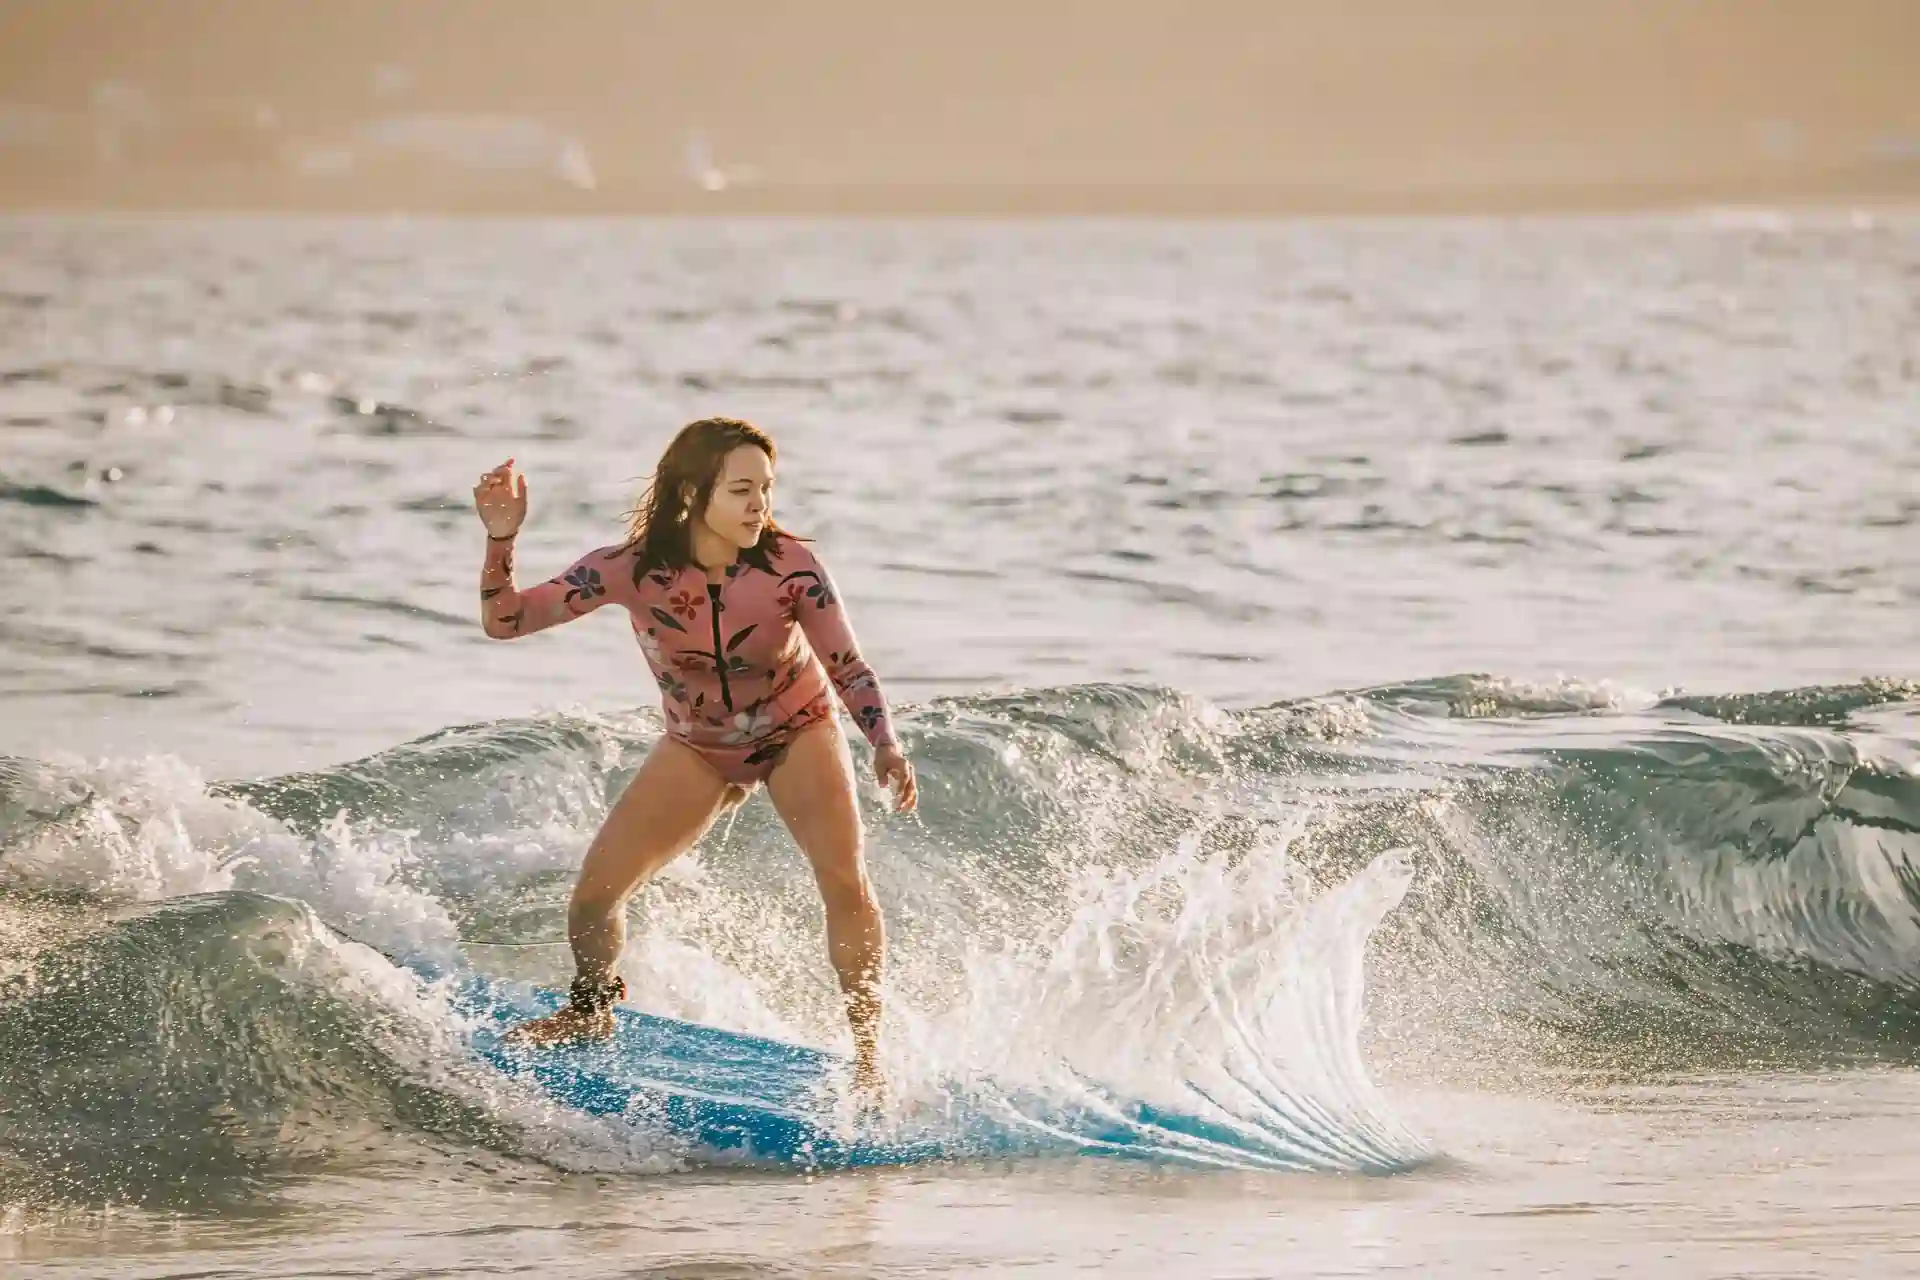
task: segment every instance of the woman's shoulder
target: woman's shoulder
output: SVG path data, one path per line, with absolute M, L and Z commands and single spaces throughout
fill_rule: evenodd
M 628 575 L 637 558 L 637 550 L 633 544 L 624 542 L 599 547 L 581 557 L 578 564 L 596 569 L 604 574 L 618 574 L 623 577 Z
M 796 572 L 817 571 L 821 565 L 819 559 L 810 542 L 796 535 L 781 529 L 767 540 L 766 549 L 767 561 L 776 575 L 784 577 Z
M 636 591 L 644 593 L 665 590 L 674 586 L 686 572 L 685 566 L 672 566 L 646 556 L 643 548 L 637 543 L 622 544 L 616 557 Z
M 583 556 L 576 567 L 590 570 L 621 596 L 629 592 L 642 594 L 669 585 L 675 576 L 672 571 L 648 565 L 644 560 L 641 546 L 632 540 L 601 547 Z

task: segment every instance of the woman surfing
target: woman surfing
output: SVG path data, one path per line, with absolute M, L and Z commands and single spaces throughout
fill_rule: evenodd
M 614 1005 L 627 991 L 615 968 L 626 941 L 625 902 L 651 875 L 697 842 L 719 815 L 764 782 L 776 810 L 811 865 L 825 908 L 828 946 L 855 1041 L 853 1085 L 871 1098 L 881 1091 L 878 1054 L 885 927 L 866 871 L 851 757 L 832 705 L 834 690 L 874 748 L 874 771 L 902 811 L 914 809 L 918 791 L 873 672 L 859 655 L 850 623 L 825 568 L 808 547 L 771 518 L 776 448 L 767 433 L 744 421 L 710 417 L 684 426 L 662 456 L 623 541 L 585 554 L 558 577 L 521 591 L 513 584 L 514 543 L 527 511 L 527 490 L 511 459 L 481 477 L 473 496 L 489 540 L 480 583 L 482 625 L 490 638 L 515 639 L 581 617 L 610 602 L 624 607 L 662 696 L 666 730 L 612 809 L 588 849 L 567 913 L 576 970 L 564 1009 L 510 1031 L 511 1041 L 535 1046 L 611 1038 Z

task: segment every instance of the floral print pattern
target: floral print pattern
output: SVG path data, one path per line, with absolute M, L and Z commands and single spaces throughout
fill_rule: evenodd
M 616 602 L 629 612 L 635 639 L 659 687 L 670 733 L 734 772 L 770 769 L 798 729 L 832 714 L 833 691 L 875 747 L 895 741 L 887 705 L 876 676 L 859 653 L 850 622 L 829 575 L 806 543 L 782 537 L 770 548 L 765 568 L 744 558 L 729 568 L 714 604 L 729 631 L 715 653 L 715 633 L 699 613 L 710 597 L 703 572 L 640 566 L 632 545 L 601 548 L 583 557 L 557 578 L 520 592 L 512 585 L 511 543 L 489 543 L 481 581 L 481 619 L 489 635 L 507 639 L 537 633 Z M 721 671 L 734 709 L 723 706 Z
M 756 709 L 736 713 L 728 719 L 721 741 L 729 745 L 749 743 L 765 737 L 773 727 L 773 716 L 764 706 Z
M 584 565 L 576 565 L 567 572 L 561 580 L 571 588 L 564 598 L 570 603 L 579 600 L 588 600 L 607 593 L 598 570 Z
M 837 598 L 830 583 L 821 571 L 804 569 L 786 575 L 782 585 L 798 587 L 804 597 L 814 603 L 817 608 L 823 610 L 833 607 Z

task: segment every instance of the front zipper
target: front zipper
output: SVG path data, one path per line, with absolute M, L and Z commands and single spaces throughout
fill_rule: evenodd
M 726 669 L 726 659 L 722 649 L 720 584 L 708 582 L 707 589 L 711 601 L 712 632 L 716 669 L 719 679 L 721 696 L 727 711 L 733 710 Z

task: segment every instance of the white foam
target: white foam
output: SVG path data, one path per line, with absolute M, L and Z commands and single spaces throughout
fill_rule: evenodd
M 890 985 L 887 1072 L 906 1103 L 940 1099 L 957 1079 L 1092 1105 L 1115 1093 L 1290 1140 L 1328 1164 L 1408 1159 L 1424 1150 L 1375 1092 L 1360 1057 L 1364 951 L 1370 931 L 1403 895 L 1412 873 L 1399 855 L 1384 855 L 1345 884 L 1322 894 L 1305 881 L 1289 851 L 1309 819 L 1296 813 L 1293 826 L 1267 845 L 1231 858 L 1188 841 L 1142 867 L 1084 863 L 1066 901 L 1032 903 L 1028 918 L 896 939 Z M 39 825 L 15 837 L 0 868 L 0 884 L 81 890 L 110 900 L 139 901 L 234 888 L 298 899 L 335 929 L 397 957 L 454 965 L 459 957 L 457 922 L 432 888 L 572 868 L 588 836 L 556 813 L 542 831 L 455 836 L 429 847 L 411 830 L 378 828 L 337 815 L 311 840 L 238 800 L 208 794 L 202 777 L 175 759 L 156 757 L 44 766 L 21 797 Z M 677 862 L 647 890 L 623 966 L 640 1008 L 659 1014 L 786 1040 L 844 1047 L 847 1033 L 815 920 L 794 907 L 812 891 L 800 876 L 727 888 L 697 855 Z M 365 979 L 387 1004 L 420 1005 L 407 977 L 381 959 Z
M 1303 812 L 1274 841 L 1242 855 L 1211 854 L 1189 840 L 1144 867 L 1087 866 L 1067 901 L 1052 906 L 1052 926 L 1011 937 L 1029 924 L 997 926 L 1004 932 L 950 933 L 965 942 L 930 945 L 924 937 L 896 941 L 890 963 L 885 1069 L 904 1114 L 923 1118 L 949 1104 L 955 1084 L 977 1092 L 976 1104 L 1009 1107 L 1009 1122 L 1049 1124 L 1047 1106 L 1102 1107 L 1115 1095 L 1158 1105 L 1299 1151 L 1302 1161 L 1333 1167 L 1399 1165 L 1424 1157 L 1428 1148 L 1395 1115 L 1368 1076 L 1358 1044 L 1364 1020 L 1363 960 L 1369 934 L 1405 893 L 1413 874 L 1404 853 L 1384 853 L 1349 881 L 1322 893 L 1306 880 L 1289 852 L 1309 821 Z M 688 862 L 677 884 L 647 901 L 643 928 L 621 962 L 639 1008 L 730 1029 L 844 1049 L 847 1037 L 836 1002 L 801 999 L 800 989 L 822 977 L 821 943 L 766 910 L 766 893 L 728 895 Z M 724 951 L 701 942 L 717 935 L 734 940 Z M 948 995 L 943 1005 L 928 1007 L 936 988 Z
M 1364 1013 L 1362 962 L 1370 930 L 1403 896 L 1413 873 L 1403 854 L 1385 853 L 1352 879 L 1327 893 L 1313 893 L 1288 854 L 1300 828 L 1241 858 L 1204 854 L 1192 840 L 1138 871 L 1099 867 L 1085 872 L 1063 931 L 1037 945 L 979 949 L 966 960 L 968 987 L 957 1007 L 935 1016 L 897 1015 L 906 1033 L 890 1040 L 890 1073 L 924 1091 L 953 1075 L 1042 1087 L 1068 1099 L 1088 1085 L 1232 1125 L 1246 1124 L 1324 1145 L 1328 1154 L 1363 1148 L 1379 1159 L 1417 1159 L 1425 1146 L 1393 1116 L 1367 1076 L 1357 1044 Z
M 478 1104 L 515 1132 L 514 1153 L 571 1172 L 661 1173 L 685 1167 L 685 1144 L 656 1129 L 619 1117 L 596 1117 L 562 1107 L 539 1090 L 480 1064 L 470 1053 L 471 1025 L 452 1011 L 443 982 L 425 981 L 365 946 L 327 931 L 315 916 L 310 941 L 328 959 L 327 980 L 330 995 L 380 1005 L 396 1017 L 370 1019 L 365 1027 L 386 1060 L 416 1084 Z
M 317 840 L 307 840 L 240 800 L 210 794 L 200 773 L 171 756 L 49 762 L 28 776 L 21 800 L 30 815 L 27 829 L 10 841 L 0 868 L 0 885 L 33 890 L 80 891 L 111 902 L 138 902 L 237 889 L 297 899 L 349 934 L 396 955 L 451 958 L 458 931 L 445 908 L 426 891 L 410 885 L 403 874 L 414 855 L 411 832 L 356 831 L 344 815 L 337 815 Z

